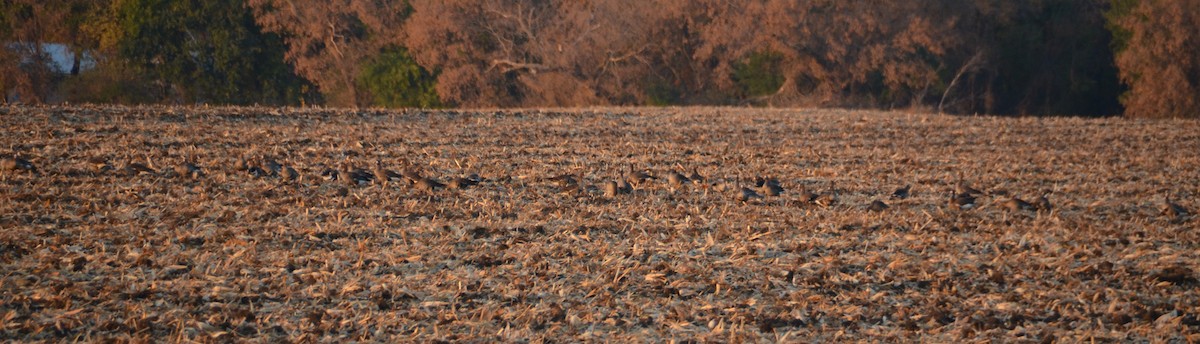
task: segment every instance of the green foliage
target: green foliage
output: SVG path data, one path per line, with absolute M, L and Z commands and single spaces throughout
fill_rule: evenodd
M 1104 28 L 1103 13 L 1098 9 L 1090 9 L 1075 0 L 1047 0 L 1032 4 L 1009 19 L 996 23 L 990 69 L 996 73 L 989 88 L 995 92 L 993 107 L 985 111 L 996 113 L 1021 114 L 1061 114 L 1098 116 L 1119 114 L 1121 110 L 1117 98 L 1121 90 L 1109 45 L 1112 37 Z
M 1132 31 L 1119 24 L 1119 20 L 1130 15 L 1142 0 L 1111 0 L 1110 7 L 1105 13 L 1105 27 L 1112 35 L 1112 40 L 1110 44 L 1111 49 L 1116 53 L 1120 53 L 1126 49 L 1133 34 Z
M 404 48 L 387 48 L 367 64 L 359 74 L 357 82 L 362 89 L 369 93 L 373 105 L 387 107 L 414 107 L 429 108 L 442 106 L 435 89 L 437 77 L 416 63 Z
M 118 60 L 113 60 L 101 65 L 94 69 L 82 72 L 77 76 L 65 79 L 60 86 L 59 91 L 65 100 L 74 103 L 102 103 L 133 104 L 152 103 L 158 100 L 154 89 L 149 86 L 153 83 Z
M 158 80 L 165 88 L 164 92 L 177 100 L 187 101 L 240 104 L 295 104 L 311 101 L 315 95 L 306 87 L 308 82 L 294 74 L 283 58 L 285 47 L 281 38 L 275 34 L 263 33 L 255 23 L 251 12 L 240 0 L 213 0 L 209 1 L 189 0 L 127 0 L 120 3 L 117 14 L 123 38 L 118 44 L 118 53 L 153 79 Z
M 779 53 L 767 51 L 750 54 L 743 62 L 734 65 L 733 79 L 738 86 L 742 97 L 756 97 L 774 94 L 782 85 L 784 81 L 781 66 L 784 57 Z
M 676 105 L 682 103 L 683 94 L 678 88 L 665 81 L 659 80 L 647 82 L 645 89 L 646 105 L 655 106 L 665 106 Z

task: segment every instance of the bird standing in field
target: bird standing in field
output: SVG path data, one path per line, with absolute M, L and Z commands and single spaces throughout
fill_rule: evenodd
M 738 201 L 744 202 L 748 202 L 754 199 L 761 199 L 764 197 L 752 189 L 744 187 L 740 187 L 738 191 L 735 196 Z
M 438 189 L 442 189 L 446 187 L 446 185 L 434 179 L 426 177 L 422 177 L 415 182 L 414 185 L 417 189 L 427 193 L 432 193 Z
M 686 176 L 674 170 L 667 173 L 667 180 L 670 187 L 675 188 L 682 188 L 686 183 L 690 183 L 693 181 Z
M 802 187 L 797 193 L 798 200 L 803 203 L 813 203 L 817 199 L 819 195 L 808 190 L 807 188 Z
M 0 158 L 0 170 L 7 171 L 19 171 L 24 170 L 33 173 L 37 173 L 37 168 L 29 161 L 17 156 L 6 157 Z
M 1039 211 L 1051 211 L 1053 206 L 1047 197 L 1048 196 L 1048 192 L 1043 194 L 1035 201 L 1035 205 Z
M 766 196 L 772 197 L 776 197 L 781 195 L 785 191 L 778 180 L 773 178 L 763 178 L 761 182 L 755 182 L 758 184 L 759 192 Z
M 897 189 L 889 196 L 893 199 L 905 199 L 910 196 L 911 184 Z
M 1166 195 L 1163 200 L 1162 209 L 1162 214 L 1166 216 L 1170 217 L 1174 219 L 1179 219 L 1189 214 L 1188 210 L 1182 206 L 1176 203 L 1172 202 L 1170 195 Z
M 450 189 L 454 189 L 458 190 L 465 189 L 478 184 L 480 182 L 477 175 L 471 175 L 473 176 L 461 177 L 455 177 L 450 179 L 447 183 L 447 187 Z
M 837 199 L 835 195 L 831 192 L 826 192 L 816 197 L 813 201 L 813 203 L 819 205 L 823 207 L 831 207 L 837 203 Z
M 638 171 L 634 169 L 634 165 L 631 163 L 627 166 L 629 166 L 629 171 L 626 177 L 628 183 L 634 186 L 639 186 L 649 180 L 657 178 L 649 174 L 644 171 Z
M 348 186 L 357 186 L 361 184 L 366 184 L 371 183 L 374 178 L 373 174 L 361 168 L 353 167 L 345 162 L 339 174 L 339 178 L 346 177 L 344 181 Z
M 1010 212 L 1031 211 L 1035 210 L 1037 208 L 1032 204 L 1016 197 L 1010 197 L 1002 203 L 1002 206 Z
M 374 180 L 381 185 L 386 186 L 391 179 L 397 174 L 384 168 L 380 159 L 377 159 L 375 164 L 371 171 L 374 176 Z
M 618 184 L 614 181 L 609 181 L 605 183 L 604 196 L 608 198 L 615 198 L 620 191 Z
M 576 185 L 578 181 L 575 176 L 575 174 L 567 173 L 557 175 L 550 177 L 548 177 L 544 180 L 548 181 L 561 188 L 565 188 L 570 187 Z
M 691 174 L 687 176 L 687 180 L 688 179 L 694 183 L 702 183 L 706 180 L 705 179 L 702 175 L 700 175 L 697 169 L 698 168 L 693 167 Z
M 980 196 L 985 194 L 983 192 L 973 187 L 964 180 L 960 180 L 955 187 L 955 194 L 967 194 L 971 196 Z
M 270 175 L 267 171 L 256 165 L 250 165 L 245 169 L 251 176 L 256 177 L 264 177 Z
M 816 197 L 812 202 L 816 204 L 825 207 L 831 207 L 837 203 L 836 190 L 834 182 L 831 181 L 829 189 L 825 192 Z
M 281 176 L 283 181 L 290 182 L 298 180 L 300 176 L 298 172 L 294 168 L 290 166 L 284 166 Z
M 264 158 L 263 166 L 268 174 L 272 176 L 277 176 L 282 173 L 283 166 L 275 160 L 271 158 Z
M 156 174 L 157 172 L 153 169 L 143 164 L 134 162 L 130 162 L 123 168 L 123 172 L 128 176 L 134 176 L 142 174 Z
M 948 205 L 950 208 L 958 210 L 974 208 L 976 200 L 976 198 L 969 193 L 964 192 L 962 193 L 951 191 L 950 193 L 950 197 L 948 201 Z
M 875 212 L 880 212 L 887 209 L 889 207 L 887 204 L 880 200 L 874 200 L 868 207 L 868 211 Z
M 94 172 L 100 173 L 112 170 L 113 168 L 106 159 L 99 157 L 92 157 L 87 160 L 88 165 L 94 170 Z
M 201 168 L 194 164 L 190 162 L 185 162 L 175 167 L 175 171 L 176 175 L 180 178 L 193 179 L 198 179 L 203 176 L 203 172 Z
M 406 161 L 406 166 L 399 171 L 400 176 L 406 179 L 411 183 L 415 184 L 425 177 L 423 177 L 418 170 L 412 168 L 412 165 Z

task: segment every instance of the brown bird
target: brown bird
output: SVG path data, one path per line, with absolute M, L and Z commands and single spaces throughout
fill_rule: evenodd
M 880 212 L 887 209 L 889 207 L 887 204 L 880 200 L 875 200 L 868 206 L 868 210 L 874 212 Z
M 760 188 L 766 185 L 771 184 L 779 184 L 778 180 L 772 178 L 761 176 L 756 176 L 753 180 L 754 184 L 756 188 Z
M 318 170 L 320 170 L 320 176 L 327 181 L 336 181 L 340 178 L 338 170 L 322 163 L 317 166 Z
M 657 178 L 649 174 L 644 171 L 636 171 L 632 163 L 628 165 L 629 167 L 629 171 L 626 179 L 630 184 L 635 185 L 639 185 L 649 180 Z
M 801 188 L 798 192 L 798 200 L 803 203 L 811 203 L 815 202 L 819 195 L 810 191 L 805 188 Z
M 697 169 L 693 166 L 693 170 L 689 176 L 686 177 L 694 183 L 702 183 L 706 180 L 705 179 L 702 175 L 699 174 Z
M 948 201 L 948 206 L 953 209 L 970 209 L 975 206 L 976 198 L 969 193 L 957 193 L 952 191 L 950 194 L 950 197 Z
M 339 177 L 347 177 L 344 182 L 351 186 L 355 186 L 363 184 L 370 184 L 374 179 L 374 175 L 371 173 L 361 168 L 352 168 L 346 165 L 346 168 L 341 171 Z
M 7 157 L 0 158 L 0 170 L 7 171 L 18 171 L 22 170 L 34 173 L 37 173 L 37 168 L 29 161 L 17 156 L 13 156 Z
M 575 174 L 567 173 L 546 178 L 546 180 L 551 182 L 557 186 L 565 188 L 573 186 L 579 183 L 577 179 L 576 180 Z
M 668 184 L 673 188 L 681 188 L 687 183 L 692 183 L 691 179 L 690 179 L 677 171 L 673 170 L 667 173 L 667 178 Z
M 1173 202 L 1172 201 L 1169 195 L 1165 195 L 1162 207 L 1162 213 L 1163 215 L 1177 219 L 1189 214 L 1188 210 L 1180 205 Z
M 290 166 L 285 166 L 281 174 L 282 180 L 289 182 L 298 180 L 300 176 L 298 172 L 294 168 Z
M 380 159 L 377 159 L 375 164 L 371 171 L 373 175 L 376 182 L 382 185 L 386 186 L 387 182 L 396 174 L 384 168 Z
M 469 177 L 455 177 L 448 180 L 447 187 L 450 189 L 465 189 L 478 184 L 478 180 L 474 180 Z
M 156 174 L 157 172 L 153 169 L 141 163 L 129 162 L 123 169 L 124 173 L 129 176 L 133 176 L 141 174 Z
M 234 165 L 234 169 L 240 171 L 247 171 L 251 168 L 251 163 L 245 158 L 241 158 L 236 161 Z
M 103 172 L 108 171 L 113 169 L 106 159 L 99 157 L 92 157 L 87 160 L 88 165 L 92 167 L 95 172 Z
M 753 199 L 761 199 L 764 197 L 755 191 L 749 188 L 741 187 L 739 191 L 735 196 L 738 201 L 747 202 Z
M 605 183 L 604 194 L 605 197 L 612 198 L 616 197 L 619 192 L 620 194 L 620 189 L 616 181 L 609 181 Z
M 579 172 L 577 176 L 573 179 L 573 183 L 569 183 L 561 186 L 562 190 L 559 192 L 566 194 L 577 197 L 586 195 L 588 191 L 585 181 L 583 172 Z
M 1020 199 L 1016 197 L 1011 197 L 1002 203 L 1003 207 L 1011 212 L 1027 211 L 1031 211 L 1036 210 L 1036 207 L 1032 204 Z
M 825 207 L 831 207 L 837 203 L 836 190 L 835 184 L 831 180 L 830 184 L 829 189 L 825 192 L 821 194 L 812 202 L 816 204 Z
M 955 193 L 960 194 L 968 194 L 972 196 L 980 196 L 984 194 L 983 192 L 970 186 L 966 181 L 960 180 L 958 184 L 956 184 Z
M 203 172 L 200 167 L 194 164 L 189 162 L 184 163 L 179 165 L 176 165 L 174 169 L 177 176 L 180 178 L 197 179 L 203 176 Z
M 837 203 L 837 199 L 835 195 L 831 192 L 827 192 L 820 195 L 815 199 L 814 198 L 813 203 L 824 207 L 829 207 L 834 205 Z
M 784 192 L 784 190 L 781 185 L 778 184 L 778 182 L 773 183 L 767 182 L 768 183 L 763 183 L 763 185 L 759 187 L 761 193 L 767 196 L 774 197 L 778 196 Z
M 890 198 L 895 199 L 907 199 L 910 195 L 911 185 L 907 185 L 897 189 L 891 194 Z
M 252 176 L 258 178 L 264 177 L 270 175 L 267 171 L 256 165 L 249 165 L 245 170 Z
M 622 180 L 618 180 L 616 181 L 618 188 L 618 193 L 621 194 L 627 194 L 632 193 L 632 185 L 627 182 L 628 181 Z
M 273 176 L 276 176 L 282 173 L 283 166 L 275 160 L 270 158 L 264 158 L 264 162 L 263 165 L 267 173 Z
M 413 184 L 419 190 L 426 192 L 431 193 L 439 189 L 445 188 L 446 185 L 434 179 L 430 178 L 422 177 Z
M 421 173 L 414 169 L 410 165 L 400 170 L 399 174 L 410 182 L 415 184 L 424 178 Z
M 1052 211 L 1052 206 L 1051 202 L 1047 199 L 1048 193 L 1044 193 L 1035 201 L 1035 205 L 1039 211 Z

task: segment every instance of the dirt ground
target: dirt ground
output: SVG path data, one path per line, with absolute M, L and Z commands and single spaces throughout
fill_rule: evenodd
M 1180 120 L 958 117 L 894 112 L 717 108 L 622 108 L 479 111 L 406 111 L 196 107 L 77 107 L 0 107 L 0 340 L 236 341 L 663 342 L 937 341 L 948 342 L 1200 341 L 1200 201 L 1200 122 Z M 910 185 L 909 197 L 893 197 L 894 190 Z M 951 201 L 972 192 L 976 201 Z

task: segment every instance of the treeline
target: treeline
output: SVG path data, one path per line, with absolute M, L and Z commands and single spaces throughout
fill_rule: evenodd
M 905 108 L 962 113 L 1082 115 L 1127 115 L 1143 117 L 1200 117 L 1200 0 L 924 0 L 920 1 L 662 0 L 335 0 L 8 0 L 0 7 L 0 81 L 6 101 L 39 102 L 198 103 L 413 107 L 475 107 L 712 104 Z M 63 69 L 46 47 L 64 45 L 75 62 Z

